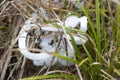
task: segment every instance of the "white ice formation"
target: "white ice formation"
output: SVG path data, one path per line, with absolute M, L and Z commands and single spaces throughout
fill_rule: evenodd
M 73 63 L 53 56 L 54 52 L 55 53 L 58 42 L 54 42 L 54 37 L 56 34 L 57 33 L 63 32 L 62 29 L 59 29 L 55 27 L 52 27 L 48 25 L 44 27 L 41 27 L 41 30 L 45 31 L 45 33 L 49 33 L 48 34 L 48 36 L 41 38 L 41 41 L 39 45 L 40 46 L 42 51 L 38 53 L 31 52 L 29 51 L 27 46 L 26 45 L 27 35 L 30 30 L 34 28 L 35 30 L 35 28 L 39 28 L 38 25 L 39 24 L 32 23 L 32 20 L 30 19 L 28 20 L 27 20 L 25 24 L 22 28 L 19 33 L 20 36 L 18 41 L 18 45 L 21 53 L 27 58 L 31 60 L 33 60 L 34 65 L 38 66 L 42 66 L 44 65 L 48 67 L 48 66 L 53 65 L 58 61 L 61 65 L 65 66 L 69 66 L 74 64 Z M 82 32 L 86 32 L 87 30 L 87 17 L 84 16 L 79 18 L 76 16 L 69 16 L 65 21 L 65 25 L 66 27 L 77 28 L 75 27 L 80 26 L 79 28 Z M 67 57 L 73 58 L 75 54 L 75 52 L 71 51 L 71 50 L 68 44 L 65 40 L 64 34 L 63 34 L 61 42 L 59 44 L 58 51 L 59 51 L 58 53 L 64 56 L 68 56 Z M 76 35 L 72 35 L 76 43 L 76 45 L 86 44 L 85 43 L 87 42 L 87 38 L 79 33 Z M 69 35 L 67 35 L 70 41 L 71 41 L 71 39 Z M 58 36 L 57 39 L 60 39 L 60 36 Z M 50 35 L 49 32 L 50 32 L 51 32 Z M 73 46 L 72 47 L 73 49 Z

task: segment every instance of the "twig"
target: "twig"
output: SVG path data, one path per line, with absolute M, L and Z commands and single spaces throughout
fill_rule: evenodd
M 10 61 L 12 50 L 11 52 L 12 47 L 11 45 L 7 51 L 6 52 L 4 57 L 3 55 L 3 62 L 1 63 L 3 66 L 2 65 L 3 69 L 1 73 L 0 80 L 4 80 L 5 76 L 8 66 L 8 65 Z M 4 60 L 5 60 L 5 61 L 4 62 Z
M 48 75 L 54 73 L 63 73 L 72 74 L 66 71 L 56 70 L 53 71 L 50 71 L 44 74 L 44 75 Z
M 22 78 L 25 67 L 26 61 L 27 60 L 24 56 L 23 61 L 21 67 L 21 69 L 19 73 L 18 79 L 21 79 Z
M 83 80 L 83 78 L 79 69 L 77 64 L 75 64 L 75 66 L 77 70 L 78 75 L 80 79 L 81 80 Z
M 110 80 L 117 80 L 115 78 L 103 70 L 101 70 L 102 73 L 106 75 L 110 78 L 112 79 Z
M 9 77 L 8 76 L 7 80 L 11 80 L 10 79 L 12 76 L 14 72 L 20 64 L 19 60 L 17 63 L 13 64 L 14 65 L 15 65 L 10 72 Z M 18 59 L 21 60 L 21 59 L 22 58 Z M 12 65 L 11 64 L 11 66 L 12 66 Z

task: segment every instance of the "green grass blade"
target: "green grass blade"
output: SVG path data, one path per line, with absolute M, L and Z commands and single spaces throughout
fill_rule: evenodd
M 62 54 L 52 54 L 55 56 L 64 60 L 72 62 L 76 64 L 80 63 L 79 62 L 69 57 L 61 55 Z M 68 52 L 68 54 L 69 54 L 69 53 Z
M 83 5 L 80 3 L 79 0 L 77 0 L 77 4 L 79 4 L 80 8 L 84 13 L 86 16 L 90 25 L 91 32 L 90 32 L 91 36 L 93 35 L 94 38 L 96 38 L 96 32 L 95 32 L 94 26 L 85 8 L 83 7 Z M 91 33 L 91 32 L 93 32 Z
M 36 80 L 41 79 L 39 80 L 43 79 L 47 79 L 58 78 L 62 78 L 67 79 L 65 78 L 70 79 L 80 80 L 79 79 L 77 76 L 68 74 L 52 74 L 48 75 L 35 76 L 30 77 L 21 79 L 22 80 Z
M 98 51 L 101 53 L 101 41 L 100 40 L 101 36 L 100 33 L 101 35 L 100 30 L 100 14 L 99 7 L 100 3 L 99 5 L 99 0 L 95 0 L 96 6 L 96 23 L 97 31 L 96 42 Z M 101 61 L 101 60 L 100 59 L 100 61 Z
M 76 52 L 76 60 L 79 61 L 80 64 L 83 60 L 82 55 L 81 57 L 80 52 L 78 48 L 72 35 L 68 32 L 70 36 L 71 40 L 71 41 Z M 81 68 L 83 72 L 86 76 L 86 77 L 90 77 L 87 75 L 89 75 L 87 71 L 88 71 L 88 67 L 84 64 L 80 66 L 82 67 Z
M 73 46 L 76 52 L 76 59 L 79 61 L 83 60 L 82 59 L 81 54 L 80 56 L 80 51 L 79 50 L 73 37 L 70 33 L 69 33 Z
M 114 67 L 114 71 L 119 77 L 120 75 L 120 70 L 118 70 L 115 68 Z
M 79 68 L 83 63 L 84 63 L 89 60 L 87 59 L 89 58 L 86 58 L 82 60 L 78 65 Z
M 0 29 L 7 28 L 6 26 L 0 26 Z
M 84 44 L 82 45 L 87 55 L 90 62 L 91 63 L 94 61 L 91 55 L 87 49 Z

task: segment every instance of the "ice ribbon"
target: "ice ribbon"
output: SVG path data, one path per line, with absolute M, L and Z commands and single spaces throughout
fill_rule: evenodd
M 30 30 L 34 27 L 38 28 L 38 26 L 39 25 L 35 24 L 30 23 L 33 21 L 27 20 L 25 24 L 22 28 L 19 33 L 20 35 L 18 42 L 18 45 L 20 49 L 20 52 L 27 58 L 31 60 L 33 60 L 34 65 L 39 66 L 44 66 L 42 65 L 50 66 L 51 64 L 54 65 L 57 61 L 57 59 L 59 63 L 64 66 L 69 66 L 74 64 L 68 61 L 63 60 L 59 58 L 58 59 L 51 54 L 50 54 L 46 52 L 42 52 L 35 54 L 37 53 L 30 52 L 26 46 L 26 40 L 29 29 Z M 80 25 L 80 30 L 84 32 L 88 31 L 87 30 L 87 17 L 83 16 L 84 17 L 79 18 L 76 16 L 70 16 L 66 19 L 65 24 L 65 26 L 74 28 L 78 25 Z M 61 52 L 61 50 L 65 51 L 65 46 L 64 48 L 63 42 L 61 42 L 59 48 L 60 48 L 60 52 L 57 52 L 60 54 L 64 56 L 68 56 L 68 57 L 73 58 L 75 53 L 76 52 L 71 52 L 71 50 L 70 50 L 68 45 L 67 47 L 68 55 L 64 52 Z M 52 50 L 48 52 L 54 52 L 55 50 L 55 46 L 51 46 L 46 43 L 49 43 L 50 37 L 43 39 L 42 43 L 39 45 L 43 47 L 44 50 L 45 46 L 46 48 L 47 46 L 46 51 L 48 47 L 49 50 Z M 83 44 L 87 42 L 87 38 L 84 36 L 80 34 L 79 35 L 83 37 L 76 36 L 78 35 L 73 35 L 73 37 L 77 45 L 79 45 Z M 47 26 L 45 27 L 41 27 L 42 30 L 47 31 L 58 32 L 63 30 L 59 29 L 58 31 L 58 29 L 54 27 Z M 71 40 L 70 36 L 68 34 L 69 40 Z M 71 54 L 68 53 L 70 52 Z M 49 40 L 47 40 L 48 38 Z M 64 38 L 64 35 L 63 36 Z
M 77 27 L 78 24 L 80 27 L 79 29 L 83 32 L 86 32 L 87 30 L 87 17 L 83 16 L 84 17 L 79 18 L 76 16 L 71 16 L 67 17 L 67 19 L 65 21 L 65 26 L 73 28 Z M 72 35 L 77 45 L 79 45 L 83 44 L 87 42 L 87 38 L 84 36 L 80 34 L 78 35 L 80 36 Z M 75 56 L 75 52 L 72 52 L 70 48 L 69 47 L 68 45 L 67 49 L 68 47 L 67 51 L 68 49 L 68 54 L 62 52 L 58 53 L 64 56 L 67 56 L 71 58 L 73 58 Z M 63 60 L 59 58 L 58 57 L 58 61 L 61 65 L 65 66 L 69 66 L 74 64 L 73 63 L 68 61 Z M 70 41 L 71 39 L 69 35 L 67 35 L 69 39 Z M 64 48 L 61 49 L 66 50 Z

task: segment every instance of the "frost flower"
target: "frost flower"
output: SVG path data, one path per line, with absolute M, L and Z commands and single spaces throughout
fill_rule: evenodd
M 56 28 L 48 24 L 49 25 L 45 25 L 45 27 L 41 27 L 41 31 L 42 29 L 45 33 L 49 33 L 50 31 L 50 34 L 47 34 L 47 36 L 41 38 L 41 42 L 39 43 L 39 47 L 40 47 L 42 51 L 38 53 L 30 52 L 27 47 L 26 44 L 26 40 L 28 32 L 33 28 L 39 28 L 37 24 L 35 24 L 31 23 L 30 19 L 28 20 L 27 20 L 25 24 L 22 28 L 19 33 L 20 36 L 18 40 L 18 45 L 20 49 L 20 52 L 27 58 L 31 60 L 33 60 L 34 65 L 39 66 L 41 66 L 46 65 L 47 67 L 51 65 L 54 65 L 57 61 L 57 59 L 59 63 L 64 66 L 68 66 L 73 65 L 73 63 L 65 60 L 63 60 L 59 58 L 58 59 L 51 54 L 49 53 L 54 53 L 56 50 L 57 44 L 59 43 L 58 51 L 59 51 L 58 53 L 64 56 L 66 56 L 72 58 L 75 56 L 75 51 L 72 51 L 69 46 L 68 44 L 69 43 L 65 41 L 65 37 L 66 38 L 64 34 L 63 35 L 61 39 L 62 39 L 60 43 L 59 42 L 60 36 L 57 36 L 57 39 L 55 43 L 54 39 L 55 40 L 54 38 L 57 32 L 58 33 L 63 32 L 63 30 L 61 29 Z M 79 18 L 76 16 L 69 16 L 65 21 L 65 26 L 73 28 L 75 28 L 79 26 L 79 30 L 83 31 L 81 32 L 86 32 L 87 30 L 87 17 L 84 16 Z M 77 45 L 85 44 L 87 42 L 87 38 L 79 33 L 75 35 L 74 34 L 72 35 Z M 69 35 L 67 34 L 69 40 L 71 41 L 71 39 Z M 43 33 L 39 34 L 42 35 L 42 34 Z M 65 46 L 66 44 L 67 46 L 67 47 Z M 72 47 L 73 49 L 73 46 Z

